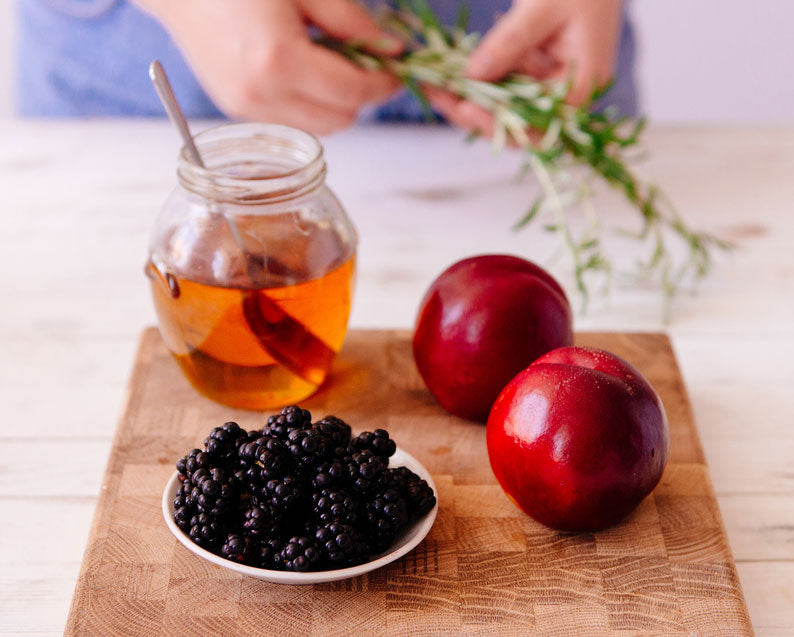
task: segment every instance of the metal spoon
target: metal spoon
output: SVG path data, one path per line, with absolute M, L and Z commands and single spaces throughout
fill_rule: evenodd
M 171 121 L 177 128 L 190 155 L 192 162 L 205 169 L 205 165 L 199 153 L 189 129 L 186 119 L 178 103 L 167 75 L 160 62 L 156 60 L 150 64 L 149 74 L 159 97 Z

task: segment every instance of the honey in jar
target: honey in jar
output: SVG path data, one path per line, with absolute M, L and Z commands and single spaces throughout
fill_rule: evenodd
M 164 208 L 154 232 L 147 268 L 162 337 L 185 376 L 198 391 L 218 402 L 248 409 L 269 409 L 297 402 L 312 394 L 322 384 L 344 340 L 351 305 L 355 267 L 355 232 L 337 199 L 325 185 L 325 167 L 319 142 L 308 134 L 282 126 L 247 124 L 218 127 L 196 136 L 207 170 L 191 164 L 183 151 L 178 172 L 180 184 Z

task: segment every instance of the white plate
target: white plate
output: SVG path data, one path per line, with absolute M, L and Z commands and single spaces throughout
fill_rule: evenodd
M 434 522 L 438 511 L 438 492 L 430 474 L 415 458 L 399 448 L 390 459 L 389 467 L 405 466 L 425 480 L 433 490 L 436 497 L 437 503 L 431 511 L 404 529 L 388 552 L 380 555 L 368 562 L 357 566 L 341 569 L 300 573 L 296 572 L 271 570 L 241 564 L 223 558 L 197 545 L 173 521 L 174 509 L 173 503 L 179 485 L 178 472 L 174 472 L 165 487 L 162 500 L 162 510 L 167 525 L 176 538 L 189 550 L 201 557 L 224 568 L 246 575 L 271 582 L 287 584 L 312 584 L 340 580 L 358 576 L 377 569 L 396 560 L 417 546 L 428 533 Z

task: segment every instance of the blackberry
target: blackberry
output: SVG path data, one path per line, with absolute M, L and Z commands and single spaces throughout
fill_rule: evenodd
M 190 522 L 191 518 L 195 515 L 195 509 L 189 506 L 175 507 L 174 520 L 178 527 L 184 532 L 189 533 L 191 527 Z
M 330 440 L 323 435 L 319 430 L 313 429 L 294 429 L 289 432 L 286 444 L 289 451 L 292 455 L 299 468 L 305 471 L 312 469 L 324 459 L 332 448 L 330 444 Z
M 409 483 L 407 498 L 410 512 L 416 516 L 421 516 L 431 511 L 436 504 L 437 500 L 432 489 L 425 480 L 421 479 L 415 482 Z
M 385 483 L 386 477 L 386 466 L 383 459 L 375 455 L 370 450 L 365 450 L 360 452 L 354 453 L 350 456 L 346 457 L 344 461 L 346 466 L 351 486 L 357 493 L 366 494 L 373 492 Z
M 247 562 L 251 548 L 250 540 L 244 536 L 236 533 L 233 533 L 228 535 L 220 550 L 220 555 L 225 558 L 240 563 Z
M 190 494 L 194 485 L 188 480 L 182 483 L 178 489 L 173 502 L 174 508 L 174 520 L 179 528 L 185 532 L 189 532 L 190 526 L 190 519 L 197 513 L 195 505 Z
M 217 545 L 221 540 L 225 530 L 223 524 L 215 518 L 204 513 L 200 513 L 192 517 L 189 522 L 189 529 L 188 534 L 195 543 L 206 548 L 211 548 Z
M 257 485 L 272 479 L 280 478 L 288 474 L 293 467 L 293 463 L 284 444 L 276 438 L 269 436 L 261 436 L 238 447 L 238 466 L 235 476 L 238 481 L 247 485 Z
M 234 508 L 237 500 L 238 492 L 233 481 L 233 476 L 219 467 L 209 470 L 201 469 L 194 474 L 194 486 L 191 490 L 190 498 L 200 512 L 208 514 L 214 517 L 221 517 L 231 512 Z
M 324 489 L 312 494 L 312 512 L 315 519 L 321 524 L 329 524 L 333 522 L 339 522 L 351 525 L 355 525 L 358 520 L 359 504 L 350 492 L 342 489 L 335 490 L 331 489 Z
M 341 568 L 361 563 L 367 559 L 369 553 L 368 546 L 363 542 L 359 533 L 351 525 L 336 522 L 320 526 L 314 530 L 313 535 L 319 546 L 323 560 L 332 568 Z
M 311 415 L 308 410 L 304 410 L 295 405 L 291 405 L 282 409 L 279 415 L 273 415 L 268 418 L 265 426 L 262 431 L 263 435 L 275 437 L 283 441 L 286 441 L 290 432 L 295 429 L 306 429 L 311 427 Z
M 399 530 L 406 525 L 409 519 L 408 508 L 405 500 L 395 488 L 390 487 L 376 494 L 374 498 L 366 503 L 365 508 L 366 516 L 365 521 L 374 552 L 381 552 L 390 546 Z
M 237 450 L 237 440 L 246 435 L 236 422 L 229 421 L 220 427 L 213 428 L 208 436 L 204 441 L 206 452 L 211 458 L 212 462 L 225 466 L 229 466 L 236 460 Z
M 396 445 L 389 435 L 387 431 L 383 429 L 375 429 L 374 432 L 364 431 L 351 441 L 350 446 L 353 450 L 358 452 L 366 450 L 383 459 L 388 463 L 388 458 L 395 454 L 396 449 Z
M 262 430 L 250 430 L 246 431 L 241 429 L 241 435 L 236 440 L 236 446 L 239 448 L 243 444 L 256 440 L 258 438 L 263 436 Z
M 243 528 L 244 532 L 253 537 L 260 537 L 267 538 L 278 537 L 281 533 L 281 528 L 283 519 L 281 515 L 270 507 L 266 505 L 259 505 L 248 508 L 243 515 Z
M 389 470 L 389 481 L 401 494 L 405 498 L 408 505 L 409 513 L 414 516 L 421 516 L 429 512 L 435 505 L 437 500 L 432 489 L 425 480 L 406 467 L 400 467 L 398 468 Z
M 182 487 L 187 483 L 183 483 L 177 490 L 176 494 L 173 501 L 173 504 L 175 511 L 184 508 L 191 506 L 192 502 L 189 496 L 189 491 L 187 494 L 182 491 Z M 188 486 L 190 486 L 188 482 Z
M 349 481 L 349 475 L 345 464 L 339 459 L 334 459 L 317 465 L 314 476 L 312 480 L 312 485 L 315 490 L 321 490 L 326 488 L 341 487 L 346 485 Z
M 347 447 L 351 439 L 351 427 L 342 420 L 334 416 L 327 416 L 311 426 L 320 432 L 331 441 L 331 446 L 335 448 L 338 447 L 343 448 Z
M 271 569 L 275 568 L 278 557 L 283 547 L 283 542 L 277 538 L 268 538 L 258 542 L 253 548 L 251 556 L 251 561 L 256 567 Z
M 191 479 L 194 473 L 200 469 L 210 467 L 210 458 L 207 453 L 200 449 L 193 449 L 185 456 L 179 459 L 176 464 L 177 471 L 183 478 Z
M 287 570 L 302 572 L 312 570 L 316 570 L 321 564 L 321 553 L 314 539 L 303 536 L 298 536 L 290 538 L 278 555 L 275 561 L 276 566 L 280 566 Z
M 301 501 L 303 494 L 303 490 L 300 482 L 291 476 L 287 476 L 281 479 L 273 479 L 268 481 L 258 497 L 260 503 L 266 498 L 267 503 L 271 505 L 274 510 L 284 513 L 287 513 L 294 509 Z
M 192 505 L 193 501 L 191 497 L 191 492 L 194 486 L 195 486 L 191 480 L 185 479 L 180 482 L 175 495 L 174 504 L 175 509 L 188 505 Z
M 240 456 L 240 448 L 247 444 L 255 441 L 264 436 L 260 430 L 251 430 L 249 431 L 243 431 L 239 437 L 235 439 L 235 444 L 237 451 L 238 459 Z

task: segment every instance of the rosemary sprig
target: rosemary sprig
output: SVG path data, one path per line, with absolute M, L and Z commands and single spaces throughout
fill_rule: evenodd
M 542 82 L 523 74 L 513 73 L 497 82 L 485 82 L 465 77 L 466 62 L 479 41 L 479 34 L 467 32 L 465 8 L 454 27 L 444 27 L 425 0 L 401 0 L 398 10 L 390 10 L 382 16 L 385 26 L 405 42 L 405 53 L 398 58 L 379 56 L 356 42 L 323 41 L 366 69 L 385 69 L 395 74 L 418 99 L 429 117 L 434 116 L 422 86 L 438 87 L 479 105 L 494 115 L 494 148 L 500 150 L 510 143 L 528 151 L 528 167 L 535 172 L 543 192 L 514 227 L 518 230 L 545 216 L 544 230 L 559 234 L 572 257 L 575 281 L 585 309 L 589 295 L 587 277 L 594 272 L 609 276 L 613 268 L 602 247 L 601 223 L 593 212 L 587 229 L 576 234 L 570 222 L 570 204 L 589 197 L 586 176 L 596 176 L 621 191 L 641 214 L 641 230 L 622 233 L 647 243 L 651 252 L 640 268 L 642 274 L 656 280 L 664 293 L 666 312 L 674 294 L 686 280 L 703 277 L 710 269 L 712 248 L 728 249 L 730 245 L 714 236 L 691 229 L 655 185 L 643 182 L 629 169 L 625 151 L 637 145 L 645 123 L 617 116 L 613 109 L 592 112 L 593 105 L 609 87 L 597 90 L 578 108 L 564 102 L 570 86 L 564 82 Z M 668 245 L 671 237 L 683 242 L 688 257 L 677 261 Z M 585 167 L 586 178 L 574 175 L 577 166 Z

